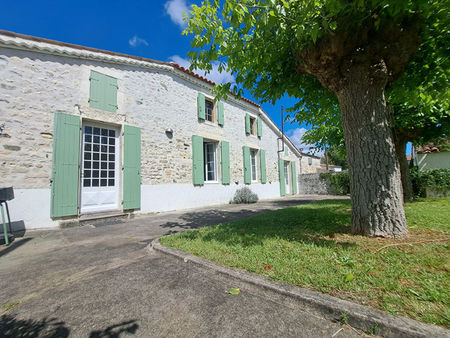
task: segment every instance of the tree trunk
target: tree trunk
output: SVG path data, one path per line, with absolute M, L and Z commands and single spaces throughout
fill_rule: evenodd
M 397 158 L 399 162 L 401 174 L 401 179 L 403 191 L 403 195 L 404 201 L 412 201 L 414 197 L 412 183 L 410 175 L 409 168 L 406 156 L 406 149 L 407 139 L 399 133 L 394 133 L 395 149 Z
M 395 153 L 392 130 L 392 112 L 386 103 L 385 92 L 386 81 L 382 78 L 377 80 L 377 74 L 372 71 L 373 66 L 365 66 L 361 67 L 356 66 L 347 68 L 345 84 L 336 92 L 342 112 L 342 120 L 350 174 L 350 181 L 352 208 L 352 233 L 370 236 L 393 237 L 397 238 L 407 236 L 408 232 L 404 210 L 399 164 Z

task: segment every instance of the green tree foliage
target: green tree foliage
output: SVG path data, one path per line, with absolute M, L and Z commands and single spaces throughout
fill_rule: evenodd
M 218 96 L 228 96 L 230 89 L 239 97 L 244 87 L 263 102 L 274 102 L 286 94 L 298 98 L 300 103 L 292 110 L 300 112 L 305 120 L 313 124 L 341 130 L 338 123 L 342 123 L 350 170 L 351 197 L 353 205 L 352 232 L 375 236 L 401 237 L 407 234 L 406 222 L 400 195 L 398 163 L 392 150 L 393 140 L 390 108 L 386 103 L 386 90 L 402 74 L 410 59 L 421 45 L 430 44 L 436 35 L 447 35 L 449 13 L 445 2 L 436 0 L 382 0 L 360 1 L 325 0 L 274 0 L 212 1 L 206 0 L 199 6 L 193 6 L 185 34 L 192 34 L 191 51 L 187 54 L 191 59 L 191 68 L 212 69 L 211 61 L 219 61 L 219 70 L 232 71 L 238 85 L 225 84 L 215 87 Z M 329 113 L 337 118 L 328 119 Z

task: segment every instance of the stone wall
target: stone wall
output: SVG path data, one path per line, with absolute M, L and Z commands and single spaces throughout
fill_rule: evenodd
M 299 194 L 322 194 L 324 195 L 331 194 L 331 191 L 329 183 L 327 180 L 320 180 L 320 173 L 311 173 L 309 174 L 300 174 L 298 179 L 299 183 Z

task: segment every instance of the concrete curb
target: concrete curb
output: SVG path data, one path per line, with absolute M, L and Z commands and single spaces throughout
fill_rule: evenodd
M 378 310 L 328 295 L 306 289 L 272 281 L 265 277 L 254 274 L 246 271 L 233 269 L 213 263 L 205 259 L 171 248 L 166 247 L 160 244 L 159 240 L 155 239 L 147 248 L 150 252 L 153 250 L 172 256 L 187 262 L 191 262 L 199 266 L 210 269 L 225 276 L 229 276 L 274 292 L 293 298 L 307 306 L 312 311 L 316 312 L 326 319 L 335 320 L 339 319 L 343 313 L 348 314 L 348 324 L 354 327 L 365 331 L 377 328 L 377 334 L 386 337 L 450 337 L 450 331 L 434 325 L 425 324 L 415 320 L 404 317 L 395 317 Z

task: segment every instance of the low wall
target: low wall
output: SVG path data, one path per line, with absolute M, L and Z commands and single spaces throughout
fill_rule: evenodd
M 298 178 L 299 184 L 299 194 L 319 194 L 324 195 L 331 194 L 330 186 L 328 180 L 320 180 L 320 173 L 313 173 L 309 174 L 300 174 Z

